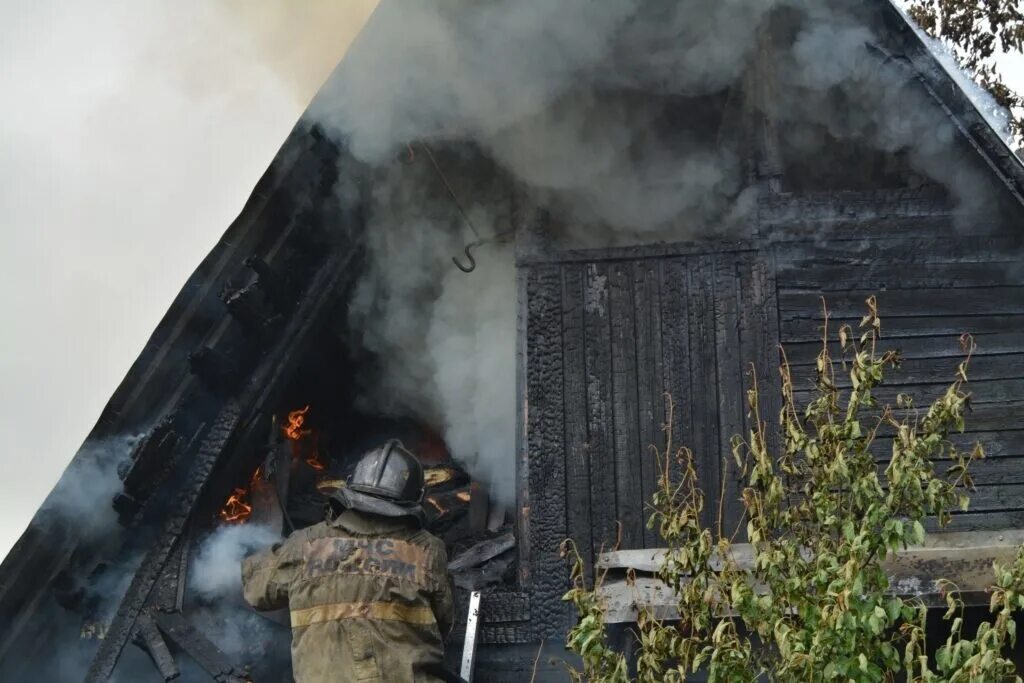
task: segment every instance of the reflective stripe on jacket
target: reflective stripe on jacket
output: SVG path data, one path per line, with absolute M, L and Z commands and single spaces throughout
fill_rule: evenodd
M 404 520 L 373 516 L 349 509 L 335 519 L 295 532 L 282 544 L 246 559 L 242 566 L 244 599 L 257 610 L 289 608 L 291 616 L 293 669 L 296 683 L 367 681 L 408 682 L 438 680 L 423 671 L 424 666 L 440 664 L 443 656 L 443 639 L 453 622 L 453 606 L 444 545 L 438 538 Z

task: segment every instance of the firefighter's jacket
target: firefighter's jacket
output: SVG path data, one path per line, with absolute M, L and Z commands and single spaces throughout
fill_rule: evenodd
M 453 604 L 444 545 L 437 537 L 412 525 L 410 521 L 365 514 L 351 509 L 332 520 L 295 532 L 282 544 L 244 560 L 242 568 L 244 598 L 257 610 L 290 609 L 293 671 L 296 683 L 367 681 L 397 683 L 440 680 L 423 671 L 423 666 L 439 665 L 443 656 L 443 639 L 453 623 Z

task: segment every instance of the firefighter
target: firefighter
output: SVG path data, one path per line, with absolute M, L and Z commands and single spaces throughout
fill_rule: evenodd
M 442 680 L 443 639 L 453 624 L 453 598 L 447 572 L 447 558 L 443 542 L 422 528 L 423 469 L 416 458 L 396 439 L 361 456 L 346 486 L 338 487 L 331 497 L 327 521 L 293 533 L 286 541 L 243 561 L 242 572 L 245 601 L 258 610 L 290 609 L 293 671 L 296 683 L 367 681 L 405 682 Z

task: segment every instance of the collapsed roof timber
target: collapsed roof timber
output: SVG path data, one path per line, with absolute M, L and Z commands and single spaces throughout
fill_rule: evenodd
M 455 52 L 483 49 L 477 31 L 504 16 L 501 2 L 453 11 L 387 0 L 285 143 L 235 223 L 191 277 L 108 405 L 58 489 L 0 568 L 0 614 L 9 626 L 0 642 L 0 672 L 49 680 L 171 677 L 194 662 L 218 681 L 277 675 L 286 662 L 287 632 L 269 625 L 242 644 L 230 642 L 225 592 L 205 591 L 202 558 L 225 519 L 256 515 L 276 531 L 316 519 L 316 484 L 339 474 L 364 441 L 400 429 L 430 445 L 434 466 L 455 468 L 447 450 L 490 489 L 443 481 L 438 507 L 466 516 L 460 544 L 514 527 L 515 550 L 504 537 L 494 546 L 505 564 L 485 565 L 469 581 L 486 581 L 481 654 L 496 679 L 521 680 L 542 638 L 557 643 L 571 617 L 559 599 L 567 582 L 557 545 L 572 537 L 592 564 L 619 534 L 624 550 L 658 547 L 660 541 L 642 522 L 656 474 L 645 448 L 657 439 L 666 391 L 679 405 L 672 428 L 698 454 L 703 487 L 733 521 L 741 511 L 719 457 L 743 425 L 744 367 L 754 361 L 763 387 L 774 381 L 775 348 L 782 342 L 796 365 L 810 367 L 824 293 L 837 319 L 857 318 L 863 297 L 876 292 L 887 330 L 907 356 L 898 388 L 926 397 L 951 371 L 956 336 L 967 330 L 979 336 L 970 427 L 992 456 L 979 467 L 974 509 L 954 522 L 958 533 L 1023 527 L 1024 437 L 1019 424 L 1024 376 L 1024 167 L 889 3 L 719 3 L 710 29 L 653 3 L 617 0 L 596 18 L 582 9 L 577 29 L 527 2 L 551 28 L 537 44 L 513 22 L 511 47 L 494 37 L 495 69 L 461 60 L 452 74 L 426 31 L 398 38 L 391 32 L 411 10 Z M 104 467 L 119 473 L 113 526 L 83 529 L 78 483 Z M 467 241 L 514 233 L 515 275 L 502 280 L 510 245 L 482 245 L 478 271 L 463 275 L 450 263 Z M 686 49 L 713 28 L 737 43 L 728 53 Z M 518 355 L 507 339 L 472 335 L 518 318 Z M 492 432 L 519 430 L 514 439 L 487 440 L 459 419 L 466 414 Z M 479 98 L 479 88 L 497 74 L 508 93 Z M 561 71 L 526 60 L 536 50 L 563 61 Z M 468 383 L 510 397 L 507 403 L 463 392 Z M 317 434 L 303 441 L 280 436 L 291 425 Z M 598 35 L 597 45 L 576 41 L 578 30 Z M 260 506 L 267 488 L 281 505 Z M 447 330 L 462 315 L 469 332 Z

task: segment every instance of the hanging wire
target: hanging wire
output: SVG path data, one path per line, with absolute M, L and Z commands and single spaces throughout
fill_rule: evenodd
M 476 261 L 472 253 L 474 249 L 492 242 L 500 242 L 516 232 L 514 227 L 488 238 L 483 238 L 459 200 L 451 184 L 442 170 L 429 146 L 423 142 L 419 142 L 445 187 L 450 197 L 457 208 L 463 220 L 472 232 L 476 239 L 466 244 L 464 248 L 465 261 L 460 260 L 459 256 L 451 257 L 454 264 L 461 272 L 470 273 L 476 269 Z M 412 144 L 407 145 L 408 156 L 401 161 L 405 164 L 412 164 L 415 160 L 415 152 Z

